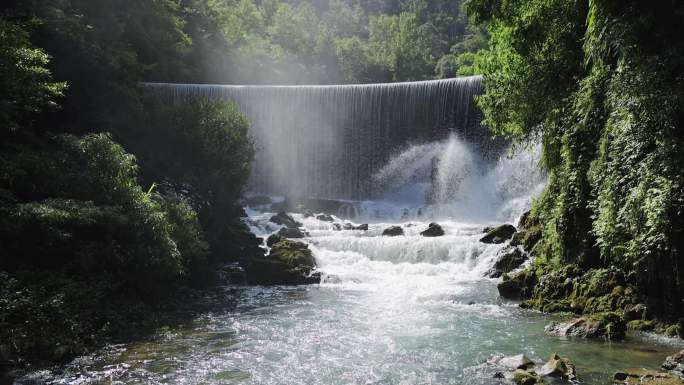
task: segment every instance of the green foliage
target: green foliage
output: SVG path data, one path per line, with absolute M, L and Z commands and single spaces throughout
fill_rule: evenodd
M 212 103 L 196 103 L 176 111 L 160 106 L 144 116 L 139 81 L 150 80 L 171 81 L 180 79 L 200 81 L 206 70 L 192 61 L 193 50 L 207 47 L 193 45 L 185 29 L 197 31 L 207 18 L 193 16 L 181 3 L 169 0 L 143 0 L 122 6 L 118 0 L 81 0 L 29 1 L 0 5 L 0 84 L 5 92 L 0 97 L 0 122 L 4 129 L 0 143 L 0 339 L 0 350 L 16 364 L 22 360 L 63 360 L 101 343 L 113 334 L 130 329 L 150 311 L 151 304 L 168 299 L 182 283 L 208 283 L 213 266 L 208 241 L 219 239 L 226 245 L 238 240 L 243 245 L 256 241 L 239 232 L 233 206 L 248 175 L 252 151 L 247 135 L 247 122 L 234 106 Z M 107 134 L 71 135 L 64 131 L 81 133 L 108 131 L 144 156 L 145 187 L 139 183 L 137 159 Z M 63 94 L 61 109 L 47 109 Z M 56 79 L 68 81 L 70 87 L 52 81 L 52 73 Z M 156 147 L 170 153 L 155 152 Z
M 191 266 L 206 258 L 207 247 L 203 240 L 196 215 L 183 200 L 162 197 L 155 193 L 145 193 L 136 181 L 137 167 L 132 157 L 105 134 L 92 134 L 79 138 L 65 134 L 45 142 L 42 149 L 26 151 L 26 147 L 17 146 L 13 149 L 2 151 L 14 160 L 2 163 L 6 167 L 2 185 L 15 192 L 22 203 L 5 207 L 0 232 L 2 254 L 9 257 L 3 259 L 0 268 L 11 271 L 30 268 L 60 270 L 78 273 L 110 276 L 137 295 L 157 295 L 169 284 L 181 278 Z
M 128 133 L 124 140 L 138 157 L 144 170 L 144 178 L 151 182 L 156 181 L 161 184 L 161 188 L 171 186 L 174 191 L 186 190 L 193 204 L 200 209 L 206 206 L 219 211 L 229 208 L 239 199 L 250 172 L 250 164 L 254 151 L 248 132 L 249 124 L 245 117 L 234 104 L 220 101 L 196 100 L 181 104 L 170 106 L 152 96 L 146 100 L 145 113 L 139 125 L 145 129 Z
M 225 260 L 230 253 L 232 259 L 238 256 L 227 251 L 242 243 L 242 234 L 233 234 L 234 228 L 242 226 L 232 222 L 232 218 L 242 216 L 236 205 L 249 176 L 254 150 L 248 131 L 249 124 L 234 104 L 220 101 L 195 100 L 180 104 L 168 105 L 151 94 L 145 101 L 145 113 L 139 116 L 134 126 L 140 128 L 125 130 L 121 135 L 122 140 L 138 158 L 142 169 L 142 180 L 145 186 L 155 184 L 160 192 L 169 196 L 184 197 L 184 204 L 191 207 L 198 214 L 194 219 L 201 224 L 203 237 L 209 242 L 211 253 L 216 259 Z M 198 244 L 190 249 L 202 249 Z
M 550 173 L 548 188 L 535 207 L 544 226 L 539 253 L 555 270 L 567 263 L 577 263 L 583 269 L 614 266 L 622 270 L 639 291 L 647 297 L 649 307 L 659 316 L 675 320 L 683 316 L 684 283 L 682 204 L 684 200 L 684 173 L 681 168 L 683 136 L 679 131 L 684 115 L 683 91 L 684 45 L 679 37 L 681 16 L 684 11 L 682 3 L 667 1 L 649 3 L 636 1 L 620 2 L 611 0 L 557 1 L 528 0 L 514 3 L 483 0 L 470 0 L 467 7 L 474 17 L 487 23 L 491 35 L 490 48 L 477 57 L 476 66 L 484 72 L 487 93 L 479 99 L 489 125 L 499 134 L 519 139 L 541 136 L 544 153 L 543 161 Z
M 370 2 L 334 0 L 311 2 L 284 0 L 259 1 L 249 0 L 197 0 L 188 2 L 189 14 L 205 18 L 218 27 L 222 39 L 207 38 L 208 23 L 203 29 L 189 32 L 197 47 L 204 47 L 199 53 L 209 66 L 212 82 L 265 83 L 347 83 L 419 80 L 455 75 L 456 69 L 444 71 L 445 63 L 464 52 L 473 52 L 486 46 L 486 39 L 480 28 L 467 28 L 468 22 L 458 0 L 426 1 L 422 0 L 400 1 L 379 0 Z M 213 66 L 219 66 L 222 72 L 214 71 Z M 231 63 L 230 70 L 226 70 L 226 63 Z
M 33 47 L 25 30 L 17 24 L 11 22 L 0 16 L 0 88 L 2 92 L 0 96 L 0 125 L 3 129 L 1 138 L 9 132 L 32 124 L 35 114 L 47 106 L 54 105 L 54 100 L 62 95 L 66 85 L 62 82 L 53 82 L 47 66 L 49 62 L 49 56 L 41 49 Z
M 44 48 L 53 59 L 51 69 L 54 77 L 69 84 L 69 90 L 63 99 L 57 120 L 52 115 L 46 116 L 51 130 L 75 132 L 112 131 L 125 124 L 125 117 L 138 107 L 138 92 L 139 82 L 146 80 L 172 81 L 190 77 L 193 73 L 184 60 L 190 52 L 191 41 L 183 30 L 185 25 L 178 2 L 170 0 L 147 0 L 131 2 L 124 7 L 117 0 L 27 0 L 18 2 L 4 11 L 5 15 L 12 20 L 30 21 L 32 42 Z

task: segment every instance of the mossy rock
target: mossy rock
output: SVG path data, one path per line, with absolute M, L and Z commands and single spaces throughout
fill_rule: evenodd
M 541 228 L 537 226 L 529 229 L 519 231 L 515 233 L 511 239 L 510 244 L 514 246 L 521 246 L 525 251 L 530 252 L 536 245 L 541 239 L 542 235 Z
M 281 237 L 272 244 L 270 253 L 267 257 L 253 258 L 246 263 L 245 269 L 247 282 L 251 284 L 266 285 L 296 285 L 320 283 L 320 274 L 314 272 L 315 268 L 315 260 L 311 251 L 305 243 L 289 240 Z
M 627 327 L 629 330 L 640 331 L 651 331 L 655 329 L 657 322 L 653 320 L 632 320 L 627 323 Z
M 491 270 L 487 272 L 487 276 L 493 278 L 497 278 L 518 268 L 527 260 L 527 257 L 518 247 L 510 246 L 498 252 L 497 260 Z
M 479 240 L 483 243 L 498 244 L 502 243 L 512 238 L 516 231 L 516 228 L 512 225 L 508 224 L 504 224 L 496 227 L 486 229 L 487 234 Z
M 270 259 L 285 263 L 290 266 L 305 266 L 311 268 L 315 268 L 315 260 L 311 251 L 306 243 L 305 243 L 282 238 L 279 241 L 271 246 L 271 251 L 269 255 Z
M 613 379 L 613 383 L 618 384 L 634 385 L 638 384 L 649 385 L 682 385 L 684 382 L 680 377 L 670 373 L 654 371 L 637 368 L 628 369 L 615 373 Z
M 553 322 L 545 327 L 545 332 L 550 335 L 566 337 L 595 338 L 605 338 L 611 340 L 619 340 L 624 339 L 626 330 L 626 324 L 619 314 L 612 312 L 604 312 L 590 315 L 565 322 Z
M 537 282 L 535 274 L 529 270 L 522 270 L 512 274 L 504 274 L 502 281 L 497 286 L 500 296 L 504 298 L 516 300 L 522 300 L 530 298 L 533 289 Z
M 674 324 L 666 327 L 664 333 L 666 336 L 673 337 L 679 337 L 682 335 L 682 331 L 680 325 L 676 324 Z
M 512 380 L 515 384 L 520 385 L 528 385 L 543 384 L 538 376 L 537 376 L 532 372 L 526 370 L 520 369 L 516 369 L 512 375 Z

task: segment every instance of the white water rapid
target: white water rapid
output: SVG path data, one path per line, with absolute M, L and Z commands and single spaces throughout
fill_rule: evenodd
M 614 371 L 630 367 L 657 368 L 672 347 L 636 339 L 619 342 L 568 341 L 545 335 L 542 328 L 553 318 L 520 308 L 499 298 L 495 280 L 484 276 L 505 244 L 480 243 L 484 226 L 516 222 L 543 188 L 546 178 L 539 168 L 539 145 L 531 145 L 510 155 L 488 138 L 487 131 L 467 123 L 474 116 L 467 113 L 479 78 L 392 85 L 304 87 L 255 87 L 176 85 L 150 85 L 154 89 L 180 99 L 193 95 L 236 100 L 254 123 L 253 132 L 263 147 L 255 171 L 253 192 L 308 197 L 345 199 L 331 222 L 292 213 L 309 235 L 303 239 L 313 252 L 323 282 L 317 285 L 261 287 L 227 283 L 216 295 L 192 300 L 200 308 L 189 323 L 161 330 L 150 340 L 111 346 L 53 371 L 39 371 L 19 380 L 18 384 L 81 384 L 408 385 L 426 384 L 480 385 L 503 384 L 481 366 L 490 356 L 524 354 L 540 363 L 555 352 L 573 359 L 583 384 L 611 384 Z M 246 224 L 263 240 L 281 228 L 269 219 L 279 210 L 266 205 L 247 208 Z M 420 235 L 430 222 L 438 222 L 446 234 L 431 238 Z M 381 235 L 388 226 L 401 226 L 405 235 L 391 237 Z M 369 225 L 367 230 L 343 230 L 346 222 Z

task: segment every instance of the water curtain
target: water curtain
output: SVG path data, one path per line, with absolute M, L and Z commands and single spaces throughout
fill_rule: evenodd
M 249 187 L 252 193 L 284 195 L 292 197 L 322 197 L 342 199 L 368 199 L 378 195 L 379 191 L 371 176 L 383 166 L 396 151 L 407 144 L 442 139 L 454 132 L 463 140 L 481 147 L 490 145 L 489 135 L 480 127 L 481 115 L 474 102 L 474 96 L 483 93 L 482 77 L 477 76 L 428 81 L 357 85 L 268 86 L 145 83 L 147 89 L 172 103 L 183 103 L 192 98 L 216 99 L 233 101 L 248 118 L 251 125 L 250 132 L 257 147 L 257 152 Z

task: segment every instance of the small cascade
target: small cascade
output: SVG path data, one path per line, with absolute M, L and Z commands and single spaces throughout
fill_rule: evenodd
M 381 170 L 398 150 L 410 143 L 424 143 L 447 138 L 450 133 L 457 133 L 462 140 L 486 153 L 497 146 L 486 129 L 480 127 L 481 115 L 474 102 L 474 96 L 483 92 L 482 78 L 478 76 L 416 82 L 358 85 L 286 86 L 253 86 L 146 83 L 147 88 L 173 103 L 182 103 L 191 98 L 221 99 L 235 102 L 251 123 L 251 134 L 258 148 L 249 189 L 256 194 L 273 194 L 294 197 L 318 197 L 359 200 L 376 198 L 384 192 L 382 181 L 372 176 Z

